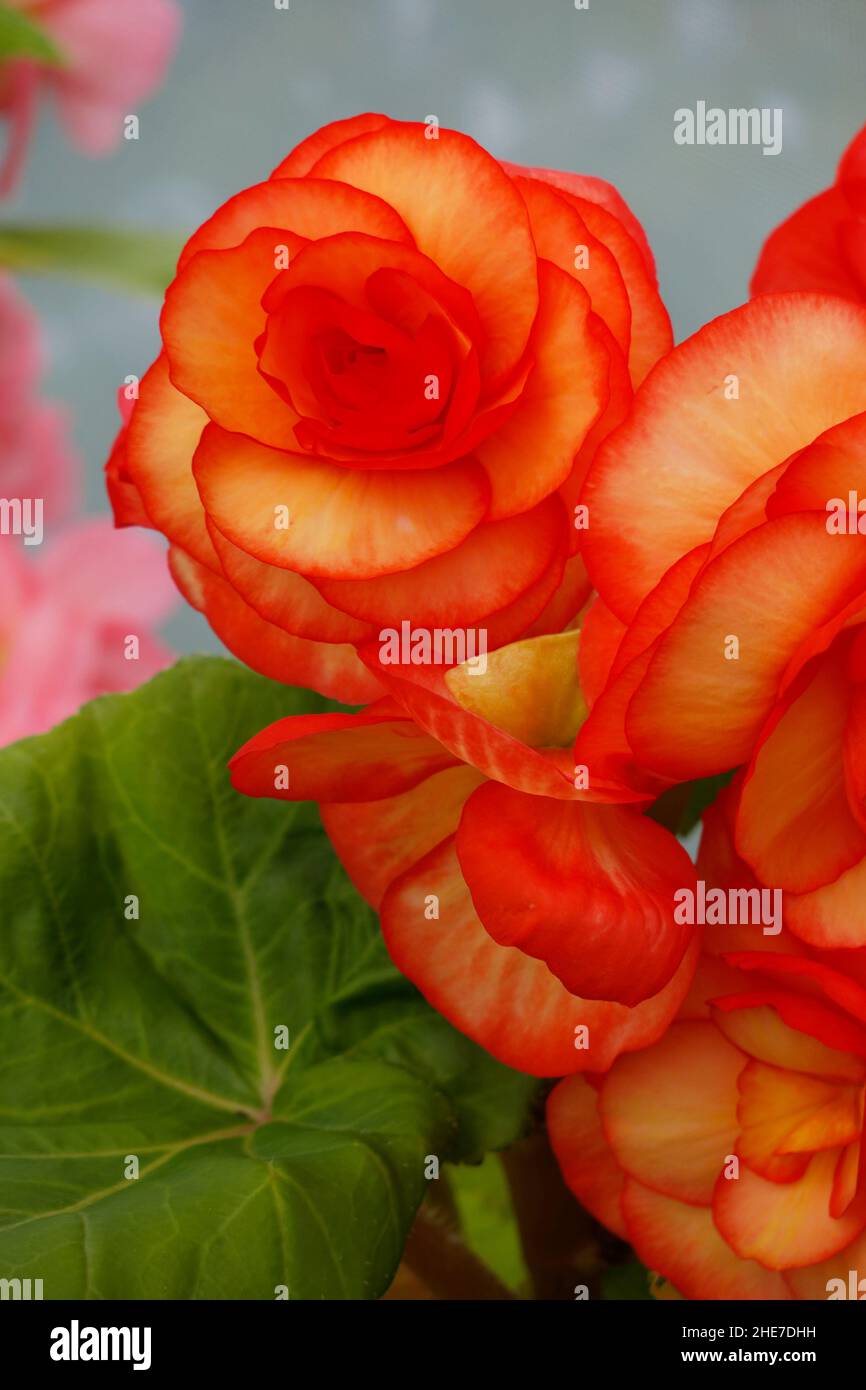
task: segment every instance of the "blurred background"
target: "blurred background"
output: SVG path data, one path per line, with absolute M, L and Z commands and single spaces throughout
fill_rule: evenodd
M 177 231 L 178 244 L 228 196 L 262 179 L 303 136 L 332 119 L 371 109 L 416 121 L 433 114 L 507 160 L 597 174 L 615 183 L 647 228 L 678 341 L 746 297 L 750 272 L 767 232 L 807 197 L 831 183 L 841 150 L 866 120 L 866 3 L 862 0 L 589 0 L 588 10 L 575 10 L 574 0 L 290 0 L 289 10 L 276 10 L 274 0 L 181 0 L 185 23 L 180 49 L 159 92 L 138 108 L 141 136 L 105 159 L 91 160 L 71 151 L 53 114 L 44 110 L 22 185 L 3 215 L 14 222 L 73 222 Z M 159 303 L 53 277 L 28 277 L 20 284 L 42 320 L 47 360 L 44 394 L 67 404 L 86 471 L 88 512 L 108 511 L 100 473 L 118 423 L 115 394 L 126 373 L 142 374 L 157 352 Z M 757 147 L 681 147 L 673 142 L 673 112 L 701 100 L 709 106 L 783 108 L 783 150 L 774 158 Z M 220 649 L 200 615 L 184 608 L 164 628 L 169 641 L 181 652 Z

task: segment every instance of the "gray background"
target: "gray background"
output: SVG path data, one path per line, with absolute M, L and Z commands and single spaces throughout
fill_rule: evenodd
M 866 117 L 866 0 L 590 0 L 589 11 L 575 11 L 573 0 L 292 0 L 289 12 L 275 11 L 273 0 L 182 0 L 185 25 L 180 51 L 160 92 L 139 110 L 142 136 L 106 159 L 90 161 L 68 148 L 52 114 L 44 114 L 20 194 L 2 215 L 16 221 L 77 221 L 178 230 L 178 242 L 228 196 L 261 179 L 305 134 L 333 119 L 367 109 L 422 121 L 430 113 L 470 134 L 501 158 L 601 175 L 617 185 L 645 225 L 658 262 L 661 286 L 679 340 L 746 297 L 749 274 L 766 233 L 801 201 L 831 182 L 839 154 Z M 69 405 L 86 470 L 88 510 L 105 511 L 100 470 L 116 427 L 115 388 L 126 372 L 142 373 L 157 351 L 157 303 L 52 279 L 27 278 L 22 284 L 43 319 L 48 361 L 46 390 Z M 673 142 L 673 111 L 702 99 L 709 105 L 783 108 L 784 145 L 778 157 L 765 157 L 758 147 L 678 147 Z M 167 637 L 181 650 L 219 649 L 200 616 L 185 610 L 167 624 Z

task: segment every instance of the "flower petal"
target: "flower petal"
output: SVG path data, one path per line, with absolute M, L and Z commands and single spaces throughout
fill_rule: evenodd
M 624 620 L 630 620 L 640 601 L 668 567 L 685 552 L 711 538 L 719 516 L 750 483 L 834 424 L 866 408 L 866 308 L 829 297 L 795 294 L 762 297 L 714 321 L 665 357 L 638 393 L 630 420 L 599 450 L 583 492 L 592 523 L 585 536 L 584 551 L 588 568 L 604 600 Z M 726 399 L 725 382 L 731 374 L 739 379 L 740 398 Z
M 496 945 L 478 920 L 457 860 L 453 839 L 443 843 L 390 886 L 382 903 L 381 920 L 387 947 L 397 967 L 414 982 L 435 1009 L 505 1064 L 537 1076 L 560 1076 L 582 1070 L 604 1071 L 620 1052 L 647 1045 L 661 1034 L 676 1011 L 696 964 L 697 942 L 666 989 L 633 1010 L 616 1003 L 580 1000 L 568 992 L 543 964 L 516 949 Z M 433 919 L 424 911 L 435 903 L 439 915 Z M 580 1045 L 587 1035 L 588 1047 Z
M 488 933 L 502 946 L 514 946 L 545 963 L 571 992 L 589 998 L 615 1000 L 631 1007 L 656 994 L 674 975 L 694 930 L 673 920 L 675 889 L 694 882 L 694 866 L 674 837 L 650 820 L 622 807 L 576 804 L 525 795 L 491 781 L 474 792 L 464 810 L 457 836 L 458 857 L 477 911 Z

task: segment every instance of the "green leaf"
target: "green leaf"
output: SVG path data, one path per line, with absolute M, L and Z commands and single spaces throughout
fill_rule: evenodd
M 677 785 L 663 793 L 649 809 L 647 815 L 680 837 L 684 837 L 698 824 L 704 813 L 734 776 L 736 769 Z
M 614 1301 L 648 1301 L 652 1299 L 650 1283 L 652 1276 L 643 1264 L 636 1259 L 632 1259 L 623 1264 L 608 1268 L 604 1273 L 602 1281 L 602 1299 Z
M 0 64 L 16 59 L 26 59 L 53 66 L 64 65 L 63 55 L 45 31 L 25 13 L 2 4 L 0 8 Z
M 186 660 L 134 693 L 96 700 L 59 729 L 0 751 L 0 1278 L 42 1278 L 45 1297 L 272 1299 L 281 1285 L 300 1298 L 376 1297 L 390 1283 L 417 1205 L 426 1191 L 425 1156 L 454 1161 L 514 1139 L 523 1129 L 534 1082 L 500 1066 L 436 1016 L 390 964 L 372 914 L 350 887 L 310 806 L 243 798 L 229 786 L 225 760 L 253 733 L 283 714 L 327 707 L 220 658 Z M 275 1029 L 289 1028 L 289 1050 L 275 1047 Z
M 20 273 L 57 273 L 140 294 L 161 295 L 174 277 L 182 237 L 171 234 L 74 226 L 4 226 L 0 227 L 0 267 Z
M 531 1282 L 524 1258 L 509 1185 L 498 1153 L 489 1153 L 481 1164 L 474 1166 L 464 1165 L 449 1168 L 448 1177 L 459 1215 L 463 1236 L 468 1245 L 512 1292 L 523 1295 L 531 1288 Z

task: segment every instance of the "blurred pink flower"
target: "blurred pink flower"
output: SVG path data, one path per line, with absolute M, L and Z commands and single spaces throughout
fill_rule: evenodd
M 45 521 L 52 522 L 66 516 L 78 497 L 78 463 L 67 441 L 68 423 L 66 413 L 58 406 L 42 401 L 36 393 L 42 366 L 38 324 L 35 315 L 20 295 L 9 277 L 0 275 L 0 494 L 4 497 L 30 497 L 43 499 Z
M 177 596 L 160 546 L 141 533 L 117 532 L 108 517 L 73 522 L 39 554 L 27 554 L 18 537 L 0 537 L 0 722 L 0 745 L 46 730 L 75 712 L 83 702 L 100 694 L 131 689 L 171 663 L 175 654 L 148 630 L 176 606 Z M 137 638 L 137 655 L 129 638 Z
M 5 162 L 0 177 L 0 195 L 8 194 L 16 183 L 23 162 L 35 118 L 38 97 L 45 91 L 54 95 L 71 141 L 86 154 L 100 155 L 112 149 L 121 138 L 123 116 L 134 113 L 135 104 L 144 99 L 157 87 L 175 50 L 182 22 L 176 0 L 5 0 L 37 23 L 62 53 L 65 61 L 62 68 L 19 60 L 6 64 L 0 76 L 0 111 L 10 117 L 11 127 Z
M 0 276 L 0 500 L 41 499 L 48 532 L 44 545 L 26 545 L 23 536 L 0 533 L 0 745 L 42 731 L 75 712 L 81 703 L 101 693 L 130 689 L 172 662 L 174 654 L 150 630 L 180 601 L 168 573 L 163 547 L 150 536 L 115 530 L 110 518 L 65 521 L 77 493 L 77 463 L 66 439 L 66 421 L 62 410 L 41 400 L 37 393 L 41 362 L 38 323 L 10 279 Z M 137 638 L 137 652 L 128 639 Z

